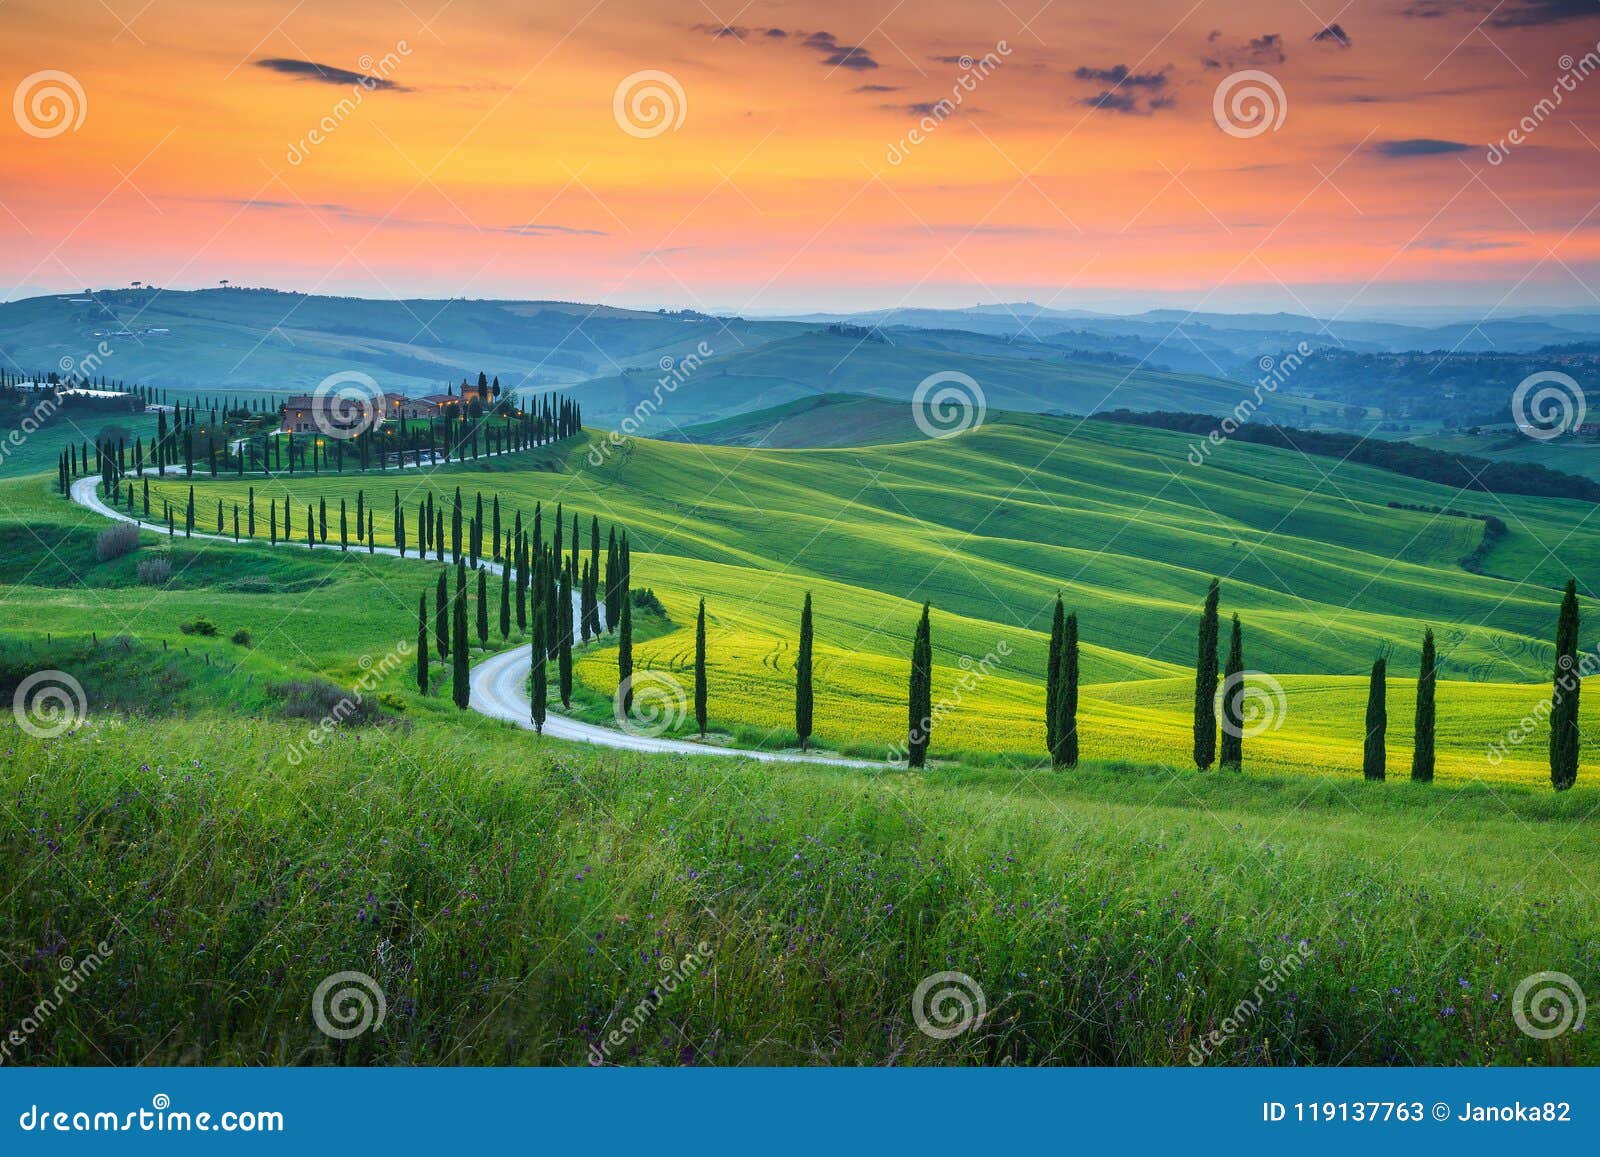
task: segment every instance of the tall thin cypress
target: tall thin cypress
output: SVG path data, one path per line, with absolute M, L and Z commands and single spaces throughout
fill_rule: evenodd
M 1374 661 L 1371 673 L 1365 723 L 1366 727 L 1363 750 L 1363 771 L 1366 779 L 1380 781 L 1386 779 L 1386 738 L 1387 718 L 1386 695 L 1386 660 L 1380 657 Z
M 1221 745 L 1218 763 L 1219 767 L 1237 770 L 1242 768 L 1243 711 L 1242 702 L 1244 694 L 1242 648 L 1242 631 L 1239 616 L 1235 613 L 1232 618 L 1232 627 L 1229 651 L 1224 671 L 1224 689 Z
M 1193 757 L 1197 768 L 1207 770 L 1216 758 L 1217 742 L 1217 724 L 1215 702 L 1218 680 L 1217 673 L 1219 580 L 1213 579 L 1210 583 L 1204 605 L 1199 628 L 1194 702 Z
M 1045 706 L 1046 748 L 1054 763 L 1058 763 L 1058 738 L 1057 723 L 1060 686 L 1061 662 L 1064 634 L 1065 611 L 1062 597 L 1059 593 L 1054 607 L 1046 670 L 1046 702 Z
M 503 640 L 508 639 L 510 631 L 510 565 L 508 561 L 501 566 L 500 600 L 499 609 L 499 627 Z
M 1570 789 L 1575 783 L 1578 770 L 1580 732 L 1578 715 L 1581 679 L 1576 657 L 1580 622 L 1575 579 L 1568 579 L 1560 611 L 1556 641 L 1556 660 L 1550 716 L 1550 764 L 1552 785 L 1557 791 Z
M 931 700 L 932 664 L 929 604 L 925 602 L 914 640 L 912 652 L 908 704 L 908 768 L 924 768 L 933 725 Z
M 1411 778 L 1418 782 L 1431 782 L 1434 776 L 1435 756 L 1435 730 L 1437 665 L 1433 632 L 1429 627 L 1424 634 L 1417 685 L 1412 769 Z
M 455 705 L 460 709 L 466 709 L 470 701 L 470 681 L 468 647 L 467 602 L 464 565 L 457 563 L 456 568 L 456 582 L 454 600 L 452 651 L 453 668 L 452 677 L 452 695 Z
M 618 654 L 619 692 L 621 696 L 621 711 L 625 717 L 631 710 L 633 695 L 632 679 L 633 671 L 632 627 L 631 600 L 625 600 L 622 604 L 619 621 L 619 645 Z
M 807 750 L 813 727 L 813 615 L 811 594 L 806 592 L 801 617 L 795 672 L 795 723 L 801 751 Z
M 571 705 L 573 682 L 573 660 L 572 656 L 574 612 L 572 581 L 572 568 L 570 562 L 562 566 L 557 601 L 557 635 L 558 685 L 561 702 L 565 708 Z
M 480 567 L 477 572 L 476 631 L 480 645 L 487 648 L 489 633 L 489 625 L 487 591 L 487 571 Z
M 694 708 L 695 718 L 700 737 L 704 740 L 707 730 L 707 686 L 706 663 L 706 616 L 705 601 L 703 596 L 700 600 L 697 614 L 694 677 Z
M 531 717 L 537 733 L 541 734 L 547 716 L 548 702 L 548 675 L 545 636 L 546 617 L 540 604 L 536 600 L 534 609 L 531 654 L 532 673 L 531 680 Z
M 1077 721 L 1080 678 L 1079 638 L 1077 617 L 1075 613 L 1065 617 L 1057 697 L 1057 713 L 1055 725 L 1056 745 L 1052 750 L 1053 762 L 1057 767 L 1074 768 L 1079 760 L 1079 741 Z
M 425 696 L 429 688 L 429 650 L 427 596 L 425 591 L 419 595 L 416 673 L 418 689 Z
M 440 658 L 447 658 L 450 652 L 449 639 L 449 614 L 448 593 L 446 573 L 441 569 L 437 581 L 435 607 L 435 646 Z

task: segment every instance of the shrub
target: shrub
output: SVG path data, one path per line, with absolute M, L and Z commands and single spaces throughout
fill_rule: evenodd
M 163 556 L 141 560 L 137 565 L 137 576 L 140 583 L 145 585 L 160 586 L 165 585 L 171 577 L 172 567 L 170 558 Z
M 246 629 L 241 628 L 233 633 L 230 637 L 230 641 L 234 644 L 247 647 L 251 645 L 252 641 L 252 634 Z
M 179 623 L 179 629 L 185 634 L 190 634 L 213 638 L 217 633 L 217 625 L 206 619 L 200 618 L 189 622 Z
M 376 722 L 382 717 L 376 703 L 321 680 L 296 680 L 271 686 L 269 690 L 281 700 L 280 709 L 285 716 L 319 722 L 332 719 L 336 724 L 358 724 Z
M 636 610 L 648 613 L 653 613 L 665 617 L 666 609 L 650 587 L 631 591 L 631 599 L 632 605 Z
M 127 555 L 138 548 L 140 541 L 140 532 L 138 527 L 131 523 L 120 522 L 101 531 L 96 537 L 96 555 L 99 561 L 106 562 Z

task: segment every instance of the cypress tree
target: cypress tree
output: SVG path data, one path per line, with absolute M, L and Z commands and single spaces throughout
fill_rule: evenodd
M 1416 782 L 1431 782 L 1434 776 L 1435 754 L 1435 702 L 1437 669 L 1433 631 L 1428 627 L 1424 636 L 1417 684 L 1413 757 L 1411 777 Z
M 1218 767 L 1234 770 L 1242 769 L 1243 714 L 1242 709 L 1243 687 L 1242 633 L 1239 616 L 1235 613 L 1232 618 L 1232 628 L 1228 657 L 1224 671 L 1224 691 L 1221 746 Z
M 502 532 L 500 502 L 497 493 L 493 496 L 492 511 L 492 528 L 494 548 L 493 560 L 497 562 L 501 561 L 501 538 Z
M 699 601 L 696 628 L 694 683 L 694 714 L 700 737 L 704 740 L 707 730 L 707 687 L 706 664 L 706 622 L 705 601 L 703 597 Z
M 313 509 L 310 503 L 307 503 L 306 520 L 306 539 L 308 548 L 314 548 L 316 544 L 316 523 Z M 324 542 L 325 540 L 325 519 L 324 521 Z
M 186 538 L 191 536 L 195 525 L 195 513 L 194 488 L 191 484 L 188 491 L 185 519 L 185 530 Z
M 460 709 L 466 709 L 470 701 L 470 681 L 468 647 L 467 602 L 464 565 L 457 563 L 454 602 L 452 651 L 453 655 L 452 694 L 455 705 Z
M 339 512 L 339 525 L 340 547 L 341 551 L 348 551 L 347 505 L 345 499 L 341 498 Z M 358 525 L 358 539 L 359 537 L 359 523 Z
M 1058 594 L 1054 608 L 1047 663 L 1045 719 L 1046 729 L 1046 749 L 1050 754 L 1053 762 L 1058 764 L 1058 734 L 1057 725 L 1060 688 L 1061 660 L 1065 627 L 1065 615 L 1062 597 Z
M 620 610 L 616 597 L 620 575 L 620 567 L 617 548 L 616 530 L 614 526 L 610 530 L 605 567 L 604 584 L 605 625 L 608 630 L 615 631 Z
M 1550 719 L 1551 730 L 1549 759 L 1552 785 L 1558 791 L 1570 789 L 1577 779 L 1580 735 L 1578 717 L 1581 676 L 1576 657 L 1580 622 L 1575 579 L 1568 579 L 1560 611 L 1556 640 L 1556 658 Z
M 508 639 L 510 631 L 510 566 L 508 561 L 501 568 L 500 600 L 499 613 L 499 626 L 503 640 Z
M 440 658 L 447 658 L 450 652 L 449 639 L 449 617 L 447 579 L 445 571 L 441 570 L 438 576 L 435 603 L 435 645 Z
M 489 635 L 489 626 L 486 579 L 487 573 L 486 569 L 478 568 L 477 577 L 476 630 L 480 645 L 487 648 Z
M 1052 749 L 1053 763 L 1058 767 L 1072 768 L 1077 766 L 1079 755 L 1077 717 L 1080 676 L 1078 621 L 1075 613 L 1065 617 L 1057 697 L 1057 715 L 1055 725 L 1056 746 Z
M 462 498 L 460 488 L 456 487 L 455 495 L 451 518 L 451 550 L 452 562 L 459 564 L 462 559 L 462 541 L 463 519 Z
M 1217 672 L 1219 580 L 1213 578 L 1209 586 L 1199 626 L 1194 705 L 1193 756 L 1196 766 L 1201 770 L 1209 769 L 1216 757 L 1217 727 L 1215 704 L 1218 680 Z
M 366 542 L 368 546 L 369 554 L 375 553 L 375 512 L 369 508 L 367 512 Z
M 434 537 L 436 561 L 444 562 L 444 513 L 442 509 L 435 509 Z
M 813 725 L 813 618 L 811 593 L 806 592 L 800 623 L 800 632 L 796 663 L 795 704 L 795 724 L 801 750 L 807 751 Z
M 916 632 L 912 651 L 908 713 L 908 768 L 921 768 L 925 766 L 927 752 L 931 738 L 932 722 L 931 690 L 932 668 L 929 604 L 925 602 Z
M 256 534 L 255 503 L 253 486 L 249 486 L 247 497 L 247 522 L 248 536 L 254 538 Z M 148 493 L 148 480 L 145 480 L 146 493 Z M 146 513 L 148 513 L 148 503 L 146 503 Z
M 1381 781 L 1386 778 L 1386 735 L 1387 719 L 1386 696 L 1386 660 L 1381 657 L 1374 661 L 1371 673 L 1366 714 L 1366 729 L 1363 752 L 1363 771 L 1366 779 Z
M 426 695 L 429 687 L 429 653 L 427 599 L 426 592 L 419 594 L 416 675 L 418 688 L 421 693 Z
M 531 683 L 531 716 L 537 733 L 541 734 L 547 716 L 548 692 L 547 649 L 545 643 L 545 628 L 546 616 L 543 612 L 543 607 L 536 602 L 534 608 L 531 653 L 532 674 Z
M 328 540 L 328 531 L 327 508 L 325 497 L 319 497 L 318 505 L 319 513 L 319 537 L 321 542 L 326 543 Z
M 619 647 L 618 654 L 619 676 L 619 690 L 622 695 L 621 711 L 624 716 L 630 714 L 633 697 L 633 690 L 631 682 L 633 669 L 631 600 L 625 600 L 622 604 L 619 623 Z
M 572 655 L 574 611 L 572 584 L 572 570 L 570 562 L 562 567 L 557 602 L 558 678 L 559 693 L 563 707 L 571 707 L 573 676 Z

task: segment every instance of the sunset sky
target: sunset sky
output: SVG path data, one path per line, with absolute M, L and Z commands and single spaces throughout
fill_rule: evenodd
M 531 10 L 479 0 L 229 0 L 3 0 L 0 15 L 13 116 L 1 122 L 0 298 L 143 281 L 174 289 L 233 283 L 356 295 L 550 298 L 751 313 L 1032 300 L 1062 308 L 1282 309 L 1365 316 L 1436 305 L 1508 314 L 1531 307 L 1600 308 L 1600 75 L 1578 76 L 1600 36 L 1597 0 L 1291 0 L 1277 3 L 1180 0 L 1117 5 L 1009 0 L 770 3 L 585 0 Z M 1218 85 L 1242 70 L 1264 71 L 1283 91 L 1282 126 L 1257 134 L 1223 131 L 1213 106 Z M 623 78 L 647 70 L 668 74 L 669 122 L 661 132 L 613 109 Z M 44 70 L 65 72 L 78 87 L 64 132 L 32 97 Z M 1527 116 L 1537 126 L 1495 164 L 1488 152 Z M 960 105 L 943 117 L 927 107 L 960 92 Z

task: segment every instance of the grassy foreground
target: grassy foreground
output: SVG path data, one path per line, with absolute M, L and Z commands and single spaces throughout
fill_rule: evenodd
M 179 720 L 105 715 L 52 741 L 0 725 L 2 1017 L 13 1026 L 35 1022 L 9 1063 L 583 1063 L 618 1030 L 607 1063 L 768 1064 L 1600 1063 L 1594 1032 L 1586 1027 L 1543 1042 L 1519 1032 L 1509 1004 L 1520 978 L 1553 968 L 1594 984 L 1600 900 L 1574 883 L 1600 872 L 1589 787 L 1565 794 L 1211 775 L 1096 765 L 1063 776 L 948 770 L 913 776 L 593 753 L 464 716 L 438 727 L 346 729 L 291 770 L 282 753 L 305 740 L 304 726 L 205 711 Z M 342 1043 L 317 1030 L 311 996 L 325 977 L 349 970 L 373 977 L 385 1000 L 382 1025 Z M 912 997 L 927 976 L 963 972 L 982 988 L 988 1015 L 952 1040 L 917 1030 Z M 75 995 L 38 1017 L 65 965 L 105 940 L 109 953 Z M 623 1025 L 670 975 L 678 981 L 651 1014 Z

